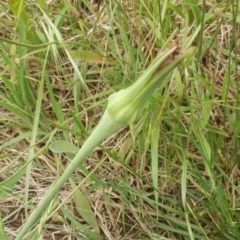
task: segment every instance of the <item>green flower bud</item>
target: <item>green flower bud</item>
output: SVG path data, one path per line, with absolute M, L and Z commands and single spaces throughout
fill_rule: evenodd
M 143 108 L 147 100 L 161 83 L 165 80 L 168 76 L 176 67 L 180 61 L 188 55 L 193 52 L 193 49 L 189 49 L 185 54 L 179 54 L 179 45 L 178 40 L 174 40 L 174 46 L 173 46 L 160 52 L 157 57 L 150 65 L 140 78 L 132 85 L 126 89 L 117 92 L 109 96 L 107 109 L 106 110 L 113 119 L 120 124 L 124 125 L 128 125 L 132 123 L 137 120 L 140 115 Z

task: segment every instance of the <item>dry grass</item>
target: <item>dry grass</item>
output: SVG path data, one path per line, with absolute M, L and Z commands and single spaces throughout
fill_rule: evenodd
M 47 57 L 48 45 L 47 34 L 40 21 L 47 27 L 51 26 L 37 7 L 27 2 L 27 11 L 31 16 L 35 36 L 41 37 L 35 43 L 22 24 L 15 25 L 16 16 L 9 11 L 6 0 L 1 2 L 0 7 L 1 24 L 0 43 L 0 141 L 1 196 L 0 203 L 1 218 L 5 232 L 10 239 L 15 239 L 29 215 L 42 199 L 52 184 L 62 173 L 73 157 L 72 153 L 54 154 L 49 149 L 49 144 L 54 141 L 63 139 L 80 147 L 99 120 L 107 103 L 107 97 L 112 93 L 129 85 L 137 79 L 161 49 L 165 48 L 172 39 L 178 36 L 182 52 L 188 45 L 195 45 L 199 50 L 197 56 L 178 71 L 174 72 L 169 84 L 164 86 L 154 94 L 147 105 L 142 117 L 135 125 L 117 132 L 107 139 L 88 157 L 71 178 L 88 201 L 97 220 L 99 231 L 86 221 L 76 208 L 77 200 L 73 196 L 73 187 L 69 181 L 63 187 L 44 214 L 41 220 L 26 239 L 106 239 L 110 240 L 145 239 L 240 239 L 239 216 L 240 197 L 239 192 L 239 131 L 240 112 L 239 63 L 240 29 L 237 11 L 239 7 L 235 1 L 204 1 L 194 7 L 187 1 L 166 1 L 167 11 L 156 1 L 79 1 L 65 2 L 66 7 L 56 1 L 51 1 L 44 10 L 55 25 L 65 42 L 63 47 L 55 34 L 54 39 L 58 44 L 52 44 Z M 34 120 L 41 79 L 44 75 L 45 80 L 42 99 L 42 105 L 37 126 L 35 142 L 32 142 Z M 72 53 L 84 51 L 78 67 L 86 86 L 76 77 L 73 65 L 64 51 L 65 47 Z M 31 161 L 30 174 L 16 174 L 26 161 Z M 157 188 L 153 183 L 157 176 Z M 152 163 L 157 157 L 157 166 Z M 48 33 L 56 33 L 52 28 Z M 13 188 L 8 187 L 14 181 Z M 39 47 L 31 47 L 39 43 Z M 202 22 L 204 15 L 206 23 Z

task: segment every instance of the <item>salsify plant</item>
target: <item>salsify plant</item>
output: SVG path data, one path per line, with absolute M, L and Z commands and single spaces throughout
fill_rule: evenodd
M 16 238 L 16 240 L 22 240 L 29 231 L 37 222 L 46 209 L 46 208 L 51 201 L 71 175 L 92 151 L 105 139 L 116 131 L 133 123 L 139 118 L 146 102 L 159 85 L 163 83 L 178 65 L 180 63 L 185 59 L 189 59 L 195 52 L 195 48 L 188 48 L 182 53 L 180 52 L 180 48 L 178 40 L 174 40 L 170 46 L 167 49 L 160 51 L 156 58 L 149 66 L 138 80 L 128 88 L 119 91 L 109 96 L 107 108 L 99 122 L 91 134 L 60 177 L 50 188 L 47 194 L 30 216 Z

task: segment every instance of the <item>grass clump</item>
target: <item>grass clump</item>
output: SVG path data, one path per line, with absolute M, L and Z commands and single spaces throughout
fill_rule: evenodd
M 1 22 L 0 49 L 0 127 L 1 135 L 0 146 L 1 172 L 0 197 L 1 223 L 3 227 L 0 231 L 1 239 L 15 239 L 32 212 L 63 173 L 75 155 L 72 144 L 79 149 L 97 124 L 107 104 L 108 96 L 133 84 L 144 72 L 160 50 L 166 48 L 173 39 L 178 37 L 183 54 L 190 45 L 199 49 L 194 58 L 189 58 L 173 72 L 166 82 L 158 88 L 147 102 L 139 120 L 109 137 L 88 156 L 49 204 L 40 220 L 24 239 L 39 239 L 43 238 L 70 239 L 238 239 L 240 235 L 239 220 L 239 193 L 238 184 L 239 136 L 238 45 L 238 30 L 237 3 L 233 1 L 204 1 L 200 4 L 196 1 L 86 1 L 59 3 L 55 1 L 46 4 L 42 1 L 3 1 L 0 5 Z M 58 140 L 67 142 L 71 145 L 64 144 L 53 151 L 52 145 Z

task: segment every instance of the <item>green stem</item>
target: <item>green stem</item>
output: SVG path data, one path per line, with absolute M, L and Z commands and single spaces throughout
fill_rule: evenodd
M 86 141 L 63 173 L 57 181 L 50 189 L 46 196 L 44 198 L 39 204 L 36 210 L 31 214 L 23 228 L 21 230 L 15 240 L 22 240 L 24 237 L 37 222 L 46 209 L 48 205 L 58 192 L 64 184 L 72 174 L 85 159 L 103 140 L 121 128 L 126 125 L 116 123 L 109 115 L 106 110 L 103 116 L 99 123 Z

